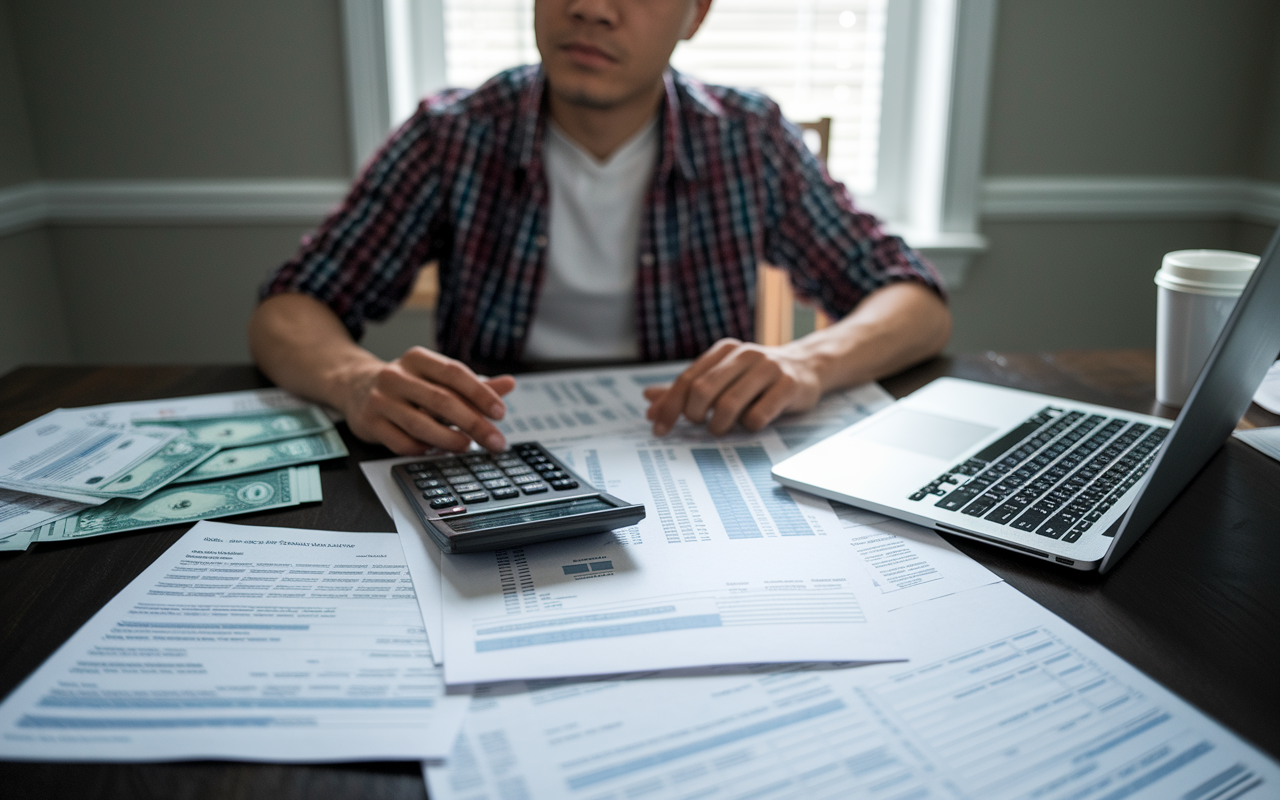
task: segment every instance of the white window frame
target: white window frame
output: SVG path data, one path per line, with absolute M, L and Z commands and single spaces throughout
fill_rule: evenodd
M 961 287 L 971 260 L 987 246 L 978 226 L 989 80 L 994 43 L 998 0 L 888 0 L 876 193 L 857 196 L 859 204 L 886 220 L 889 230 L 901 235 L 936 265 L 950 289 Z M 394 122 L 406 116 L 419 98 L 445 87 L 443 0 L 343 0 L 353 166 L 357 172 L 391 131 Z M 415 48 L 413 41 L 432 44 Z

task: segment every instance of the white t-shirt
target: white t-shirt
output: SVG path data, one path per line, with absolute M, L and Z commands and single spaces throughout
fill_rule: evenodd
M 550 215 L 545 276 L 525 347 L 525 358 L 530 361 L 634 359 L 640 357 L 635 318 L 635 288 L 638 241 L 644 199 L 659 152 L 656 118 L 601 163 L 549 120 L 542 153 L 550 192 Z

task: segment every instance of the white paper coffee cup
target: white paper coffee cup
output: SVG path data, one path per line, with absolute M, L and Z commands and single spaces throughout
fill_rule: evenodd
M 1167 253 L 1154 280 L 1158 287 L 1156 387 L 1157 400 L 1164 405 L 1180 407 L 1185 403 L 1216 341 L 1259 260 L 1258 256 L 1229 251 L 1209 250 L 1183 250 Z

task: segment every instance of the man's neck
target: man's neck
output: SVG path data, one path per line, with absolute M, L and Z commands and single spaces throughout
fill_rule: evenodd
M 626 142 L 645 127 L 657 111 L 665 92 L 665 84 L 660 79 L 651 90 L 606 109 L 576 104 L 557 96 L 554 90 L 549 92 L 549 114 L 561 130 L 599 160 L 605 161 Z

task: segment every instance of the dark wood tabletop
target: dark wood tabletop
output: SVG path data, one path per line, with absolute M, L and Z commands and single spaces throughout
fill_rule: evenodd
M 1280 756 L 1280 465 L 1235 440 L 1229 441 L 1119 565 L 1106 576 L 1075 572 L 953 536 L 948 540 L 1013 585 L 1272 756 Z M 65 543 L 36 545 L 22 553 L 0 553 L 0 695 L 7 695 L 95 613 L 186 531 L 186 525 Z M 417 763 L 386 763 L 313 766 L 188 762 L 132 765 L 0 763 L 0 789 L 6 797 L 253 798 L 423 798 L 425 791 Z M 961 377 L 1173 418 L 1173 411 L 1154 403 L 1154 354 L 1148 350 L 1030 354 L 980 353 L 935 359 L 882 382 L 895 396 L 903 396 L 939 376 Z M 22 367 L 0 378 L 0 434 L 56 408 L 260 388 L 271 384 L 252 366 L 129 367 Z M 391 530 L 392 524 L 358 469 L 359 461 L 389 456 L 385 449 L 361 443 L 340 425 L 351 456 L 321 465 L 324 503 L 237 518 L 236 523 L 353 531 Z M 1280 425 L 1280 418 L 1252 406 L 1243 426 Z

